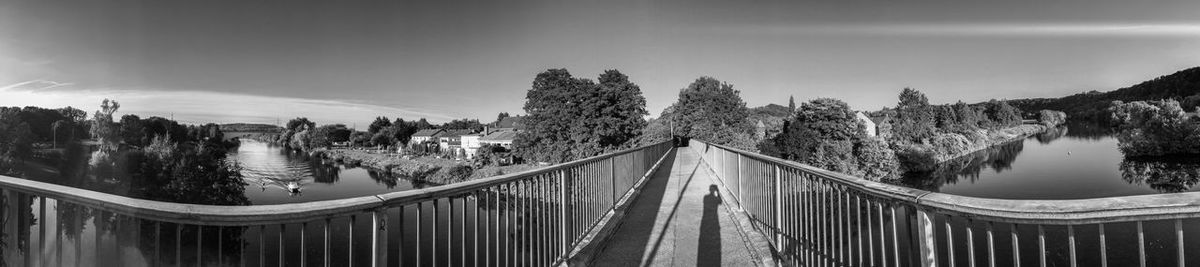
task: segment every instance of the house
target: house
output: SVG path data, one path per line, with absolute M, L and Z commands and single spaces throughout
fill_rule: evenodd
M 436 135 L 437 141 L 440 147 L 444 151 L 453 151 L 462 147 L 461 144 L 461 136 L 466 135 L 473 134 L 474 132 L 468 129 L 451 129 L 447 130 L 444 130 Z
M 433 140 L 436 135 L 443 131 L 440 129 L 426 129 L 418 131 L 412 135 L 410 140 L 410 144 L 419 144 L 424 142 Z
M 518 131 L 507 130 L 509 131 L 496 131 L 481 137 L 479 140 L 480 146 L 490 144 L 495 145 L 499 145 L 507 149 L 512 149 L 512 145 L 514 140 L 517 135 Z
M 462 149 L 463 149 L 467 159 L 472 159 L 474 155 L 481 146 L 480 139 L 483 135 L 478 133 L 474 134 L 469 134 L 461 136 L 460 141 Z
M 867 135 L 873 137 L 877 136 L 877 127 L 875 122 L 869 117 L 865 114 L 860 111 L 855 113 L 856 119 L 866 126 L 865 129 Z

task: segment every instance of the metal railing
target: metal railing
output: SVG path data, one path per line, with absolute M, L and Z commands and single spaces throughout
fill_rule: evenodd
M 692 140 L 689 146 L 699 153 L 758 231 L 769 238 L 776 258 L 787 265 L 826 266 L 1183 266 L 1188 262 L 1200 265 L 1200 253 L 1187 253 L 1200 247 L 1200 192 L 1069 200 L 1018 200 L 978 198 L 931 192 L 871 181 L 733 148 Z
M 153 265 L 326 266 L 549 266 L 563 262 L 574 246 L 642 179 L 673 149 L 669 141 L 524 172 L 442 186 L 347 199 L 291 204 L 251 206 L 220 206 L 181 204 L 137 199 L 0 175 L 1 202 L 0 239 L 3 261 L 12 266 L 56 266 L 93 264 L 97 266 Z

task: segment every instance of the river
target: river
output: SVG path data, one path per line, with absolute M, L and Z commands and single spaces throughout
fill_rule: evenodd
M 1200 189 L 1195 186 L 1200 177 L 1200 158 L 1184 157 L 1145 158 L 1141 159 L 1126 158 L 1118 149 L 1118 142 L 1114 134 L 1098 126 L 1086 124 L 1072 124 L 1052 129 L 1044 133 L 990 148 L 944 163 L 939 169 L 928 173 L 910 173 L 898 184 L 921 189 L 965 196 L 1010 199 L 1078 199 L 1195 191 Z
M 252 140 L 242 141 L 238 148 L 229 152 L 228 158 L 238 164 L 246 182 L 245 194 L 252 204 L 257 205 L 295 203 L 366 196 L 425 187 L 434 185 L 364 168 L 354 167 L 331 163 L 311 158 L 299 152 L 291 152 L 279 146 Z

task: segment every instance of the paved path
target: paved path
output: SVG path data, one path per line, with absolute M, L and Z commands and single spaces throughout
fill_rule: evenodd
M 623 222 L 594 263 L 601 266 L 744 266 L 753 265 L 753 259 L 727 210 L 718 193 L 712 172 L 700 162 L 699 155 L 689 148 L 678 148 L 673 157 L 669 157 L 648 181 L 640 195 L 632 204 Z

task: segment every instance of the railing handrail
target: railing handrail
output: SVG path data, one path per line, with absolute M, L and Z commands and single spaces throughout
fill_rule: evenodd
M 860 191 L 869 195 L 911 204 L 927 209 L 935 209 L 944 213 L 955 214 L 965 217 L 982 219 L 1000 222 L 1030 224 L 1086 224 L 1140 220 L 1151 220 L 1193 218 L 1200 217 L 1200 192 L 1124 196 L 1082 199 L 1052 200 L 1030 199 L 1000 199 L 973 197 L 934 192 L 877 182 L 845 174 L 825 170 L 804 164 L 777 158 L 726 146 L 710 143 L 697 139 L 692 139 L 704 144 L 722 149 L 755 159 L 798 169 L 819 177 Z
M 102 209 L 108 211 L 150 220 L 198 225 L 236 226 L 296 223 L 354 213 L 448 197 L 558 171 L 576 166 L 627 154 L 639 150 L 661 145 L 670 141 L 617 151 L 537 169 L 476 180 L 433 187 L 342 199 L 298 203 L 263 205 L 233 206 L 189 204 L 140 199 L 66 186 L 0 175 L 0 187 L 31 193 L 45 197 Z

